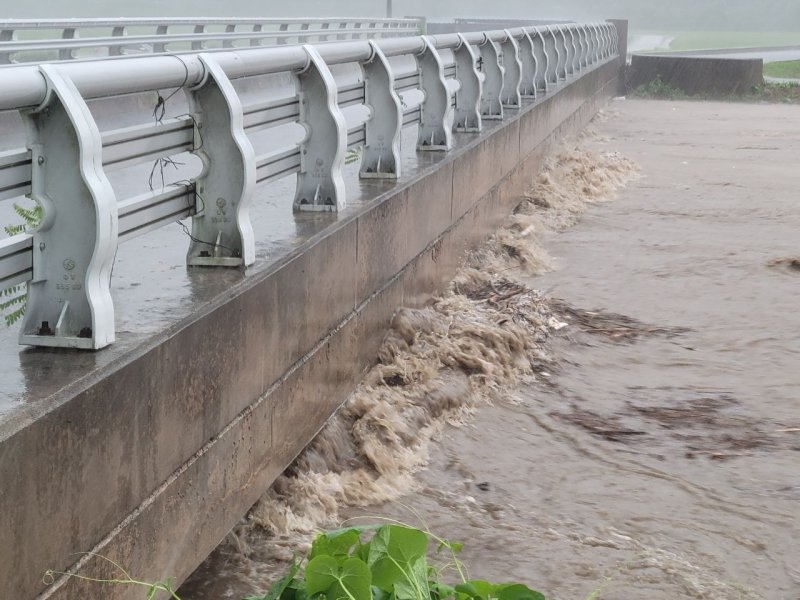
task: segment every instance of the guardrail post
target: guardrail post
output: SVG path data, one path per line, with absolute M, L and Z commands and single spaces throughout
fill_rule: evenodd
M 548 54 L 545 45 L 545 39 L 540 30 L 536 27 L 530 35 L 530 38 L 533 44 L 533 52 L 536 59 L 536 64 L 535 85 L 537 92 L 547 92 L 548 86 L 548 81 L 547 74 L 553 59 Z
M 362 65 L 365 77 L 365 104 L 370 107 L 371 117 L 366 123 L 366 143 L 364 147 L 360 170 L 360 178 L 375 178 L 398 179 L 401 173 L 401 134 L 403 119 L 402 103 L 394 87 L 394 77 L 389 62 L 375 41 L 370 41 L 373 56 Z
M 503 64 L 505 70 L 503 88 L 501 94 L 501 98 L 504 106 L 510 108 L 519 108 L 521 105 L 521 98 L 520 91 L 522 76 L 522 66 L 520 56 L 519 44 L 507 29 L 505 30 L 506 38 L 501 45 Z
M 562 60 L 562 54 L 556 36 L 555 32 L 550 26 L 546 26 L 544 37 L 546 52 L 548 56 L 547 84 L 557 84 L 559 80 L 559 66 Z
M 73 49 L 68 48 L 64 49 L 60 49 L 58 52 L 58 56 L 59 60 L 71 60 L 75 58 Z M 78 33 L 76 28 L 72 27 L 66 27 L 62 32 L 62 39 L 74 39 L 79 37 Z
M 282 36 L 276 38 L 276 45 L 287 45 L 288 41 L 286 37 Z M 288 31 L 289 26 L 286 22 L 279 25 L 278 31 L 283 33 Z
M 162 53 L 166 52 L 166 44 L 158 42 L 153 44 L 153 53 Z M 168 32 L 168 25 L 159 25 L 156 30 L 156 35 L 166 35 Z
M 321 29 L 324 30 L 328 30 L 330 27 L 330 22 L 327 21 L 321 24 Z M 329 40 L 329 36 L 320 34 L 318 38 L 320 42 L 328 41 Z
M 293 207 L 295 211 L 338 211 L 346 206 L 345 187 L 342 172 L 346 153 L 347 137 L 346 121 L 338 104 L 338 96 L 336 83 L 327 65 L 313 46 L 303 45 L 309 61 L 305 70 L 296 75 L 296 84 L 300 107 L 300 122 L 306 129 L 306 136 L 301 145 L 301 161 Z
M 456 69 L 456 77 L 459 81 L 461 86 L 456 94 L 455 121 L 455 132 L 480 132 L 482 128 L 482 121 L 480 108 L 482 92 L 482 82 L 478 68 L 478 55 L 463 35 L 459 33 L 460 45 L 453 50 Z
M 196 40 L 191 42 L 191 46 L 192 50 L 200 50 L 204 49 L 205 45 L 203 40 Z M 199 24 L 194 27 L 194 34 L 201 34 L 205 33 L 205 25 Z
M 610 57 L 610 37 L 608 28 L 605 24 L 601 24 L 601 29 L 603 37 L 603 51 L 602 56 L 604 59 Z
M 2 29 L 0 32 L 0 42 L 4 42 L 13 41 L 15 38 L 15 30 L 11 29 Z M 0 65 L 5 64 L 13 64 L 12 53 L 8 52 L 0 52 Z
M 118 241 L 118 216 L 115 195 L 102 167 L 102 142 L 98 128 L 86 104 L 73 82 L 54 65 L 41 65 L 39 69 L 47 84 L 47 94 L 41 106 L 21 113 L 26 123 L 32 158 L 32 180 L 30 197 L 43 207 L 43 221 L 33 235 L 33 276 L 28 285 L 27 309 L 18 340 L 25 345 L 91 349 L 103 348 L 115 341 L 114 310 L 110 290 L 110 277 Z
M 262 45 L 263 39 L 254 37 L 250 41 L 250 47 L 256 47 Z M 263 31 L 263 24 L 255 24 L 252 29 L 253 33 L 259 33 Z
M 536 98 L 537 94 L 537 86 L 536 82 L 537 68 L 537 59 L 534 50 L 534 43 L 527 31 L 523 30 L 523 35 L 519 43 L 519 54 L 521 65 L 521 74 L 520 93 L 522 98 Z
M 195 183 L 196 198 L 195 213 L 192 219 L 192 234 L 186 263 L 193 266 L 221 266 L 234 267 L 252 265 L 255 261 L 254 235 L 249 216 L 249 206 L 256 183 L 255 152 L 245 132 L 242 104 L 227 76 L 211 54 L 202 54 L 198 57 L 205 70 L 203 81 L 189 91 L 195 130 L 195 148 L 192 152 L 203 161 L 203 170 Z
M 496 43 L 485 36 L 484 42 L 479 47 L 481 55 L 480 62 L 482 71 L 485 77 L 483 84 L 483 94 L 481 104 L 481 114 L 483 119 L 490 120 L 499 120 L 503 118 L 502 94 L 504 82 L 504 69 L 501 63 L 501 53 Z
M 108 50 L 109 56 L 119 56 L 123 55 L 122 49 L 122 45 L 111 45 Z M 112 37 L 120 37 L 124 38 L 126 34 L 126 27 L 122 26 L 117 26 L 112 29 Z
M 452 146 L 452 131 L 454 116 L 452 101 L 452 95 L 447 85 L 440 55 L 428 37 L 424 36 L 424 50 L 416 56 L 420 77 L 420 86 L 426 97 L 420 107 L 421 119 L 418 130 L 418 138 L 417 149 L 425 151 L 448 151 Z
M 298 43 L 305 44 L 309 42 L 309 37 L 307 36 L 298 36 Z M 300 29 L 302 31 L 308 31 L 310 28 L 310 23 L 306 22 L 306 23 L 301 24 Z
M 235 47 L 234 46 L 233 40 L 229 39 L 225 39 L 222 43 L 222 47 L 227 49 Z M 225 28 L 225 33 L 229 34 L 236 32 L 236 24 L 228 24 Z

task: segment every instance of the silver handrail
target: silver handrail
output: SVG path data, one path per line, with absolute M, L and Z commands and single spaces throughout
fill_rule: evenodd
M 129 54 L 164 53 L 178 49 L 203 50 L 218 47 L 254 46 L 287 44 L 293 41 L 300 43 L 353 39 L 366 39 L 417 35 L 422 24 L 417 19 L 336 19 L 314 18 L 280 19 L 252 18 L 159 18 L 139 19 L 117 18 L 113 19 L 96 19 L 0 20 L 0 65 L 27 62 L 43 62 L 51 60 L 73 60 L 77 58 L 117 56 Z
M 401 177 L 400 134 L 403 127 L 417 126 L 417 150 L 445 152 L 451 150 L 453 131 L 480 133 L 483 118 L 502 118 L 521 105 L 521 98 L 535 98 L 597 64 L 617 57 L 616 27 L 609 23 L 583 23 L 435 36 L 420 36 L 208 52 L 0 67 L 0 110 L 18 110 L 29 136 L 27 147 L 0 153 L 0 200 L 29 196 L 44 209 L 39 229 L 0 240 L 0 289 L 28 281 L 28 306 L 20 334 L 20 344 L 97 349 L 114 342 L 114 311 L 110 288 L 110 273 L 119 243 L 181 219 L 193 217 L 187 264 L 217 267 L 247 267 L 255 262 L 254 236 L 248 210 L 256 186 L 297 173 L 294 211 L 340 211 L 347 203 L 342 169 L 347 150 L 362 147 L 360 177 L 394 179 Z M 185 92 L 189 111 L 184 115 L 101 131 L 86 101 L 155 91 L 168 90 Z M 189 152 L 201 158 L 204 170 L 196 177 L 128 198 L 117 198 L 106 175 L 109 171 Z M 300 142 L 257 156 L 251 138 L 292 122 L 302 124 L 306 134 Z M 293 86 L 270 96 L 242 95 L 239 86 L 261 76 L 288 76 Z M 355 64 L 361 74 L 354 80 L 337 82 L 331 67 Z M 349 120 L 343 112 L 359 106 L 368 108 Z

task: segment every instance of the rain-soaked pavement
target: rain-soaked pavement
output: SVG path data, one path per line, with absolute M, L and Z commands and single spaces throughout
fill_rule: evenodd
M 526 284 L 581 310 L 562 313 L 569 325 L 551 341 L 549 352 L 558 366 L 522 388 L 502 389 L 492 406 L 483 406 L 461 427 L 447 427 L 430 450 L 430 464 L 417 474 L 417 489 L 383 506 L 338 507 L 338 518 L 398 517 L 465 544 L 463 556 L 472 577 L 523 581 L 543 591 L 550 600 L 684 598 L 797 600 L 800 595 L 800 316 L 800 194 L 800 106 L 616 100 L 591 127 L 581 144 L 598 152 L 619 151 L 638 165 L 640 177 L 621 190 L 615 201 L 592 206 L 575 227 L 545 235 L 544 246 L 556 261 L 556 271 L 524 280 Z M 299 547 L 301 538 L 245 534 L 216 552 L 181 591 L 186 600 L 237 598 L 267 585 L 284 564 L 275 546 Z M 312 485 L 303 491 L 303 509 L 328 511 L 320 498 L 337 494 Z M 317 481 L 333 485 L 323 469 Z

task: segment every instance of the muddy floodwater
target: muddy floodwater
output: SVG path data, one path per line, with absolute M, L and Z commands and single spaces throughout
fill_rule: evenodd
M 464 543 L 463 558 L 473 577 L 523 581 L 554 599 L 800 599 L 800 185 L 800 107 L 706 103 L 616 100 L 540 182 L 542 188 L 474 261 L 451 294 L 427 311 L 402 313 L 379 366 L 318 441 L 276 485 L 181 590 L 184 600 L 235 599 L 267 587 L 294 551 L 304 548 L 311 531 L 350 519 L 400 518 Z

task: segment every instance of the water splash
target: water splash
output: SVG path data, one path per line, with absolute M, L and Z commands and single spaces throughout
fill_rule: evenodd
M 546 378 L 555 366 L 546 346 L 551 334 L 564 326 L 551 301 L 512 278 L 515 270 L 532 275 L 552 268 L 552 261 L 542 246 L 542 236 L 549 231 L 560 230 L 574 222 L 589 205 L 611 199 L 616 190 L 637 174 L 633 164 L 615 153 L 597 154 L 581 148 L 566 148 L 555 154 L 546 164 L 533 190 L 494 235 L 468 255 L 447 290 L 426 308 L 398 310 L 379 353 L 379 362 L 327 425 L 183 588 L 186 598 L 234 597 L 248 592 L 263 591 L 296 551 L 306 548 L 315 530 L 338 524 L 342 507 L 375 505 L 399 498 L 418 488 L 414 474 L 429 462 L 431 445 L 446 424 L 461 426 L 477 406 L 493 402 L 497 396 L 523 381 Z

